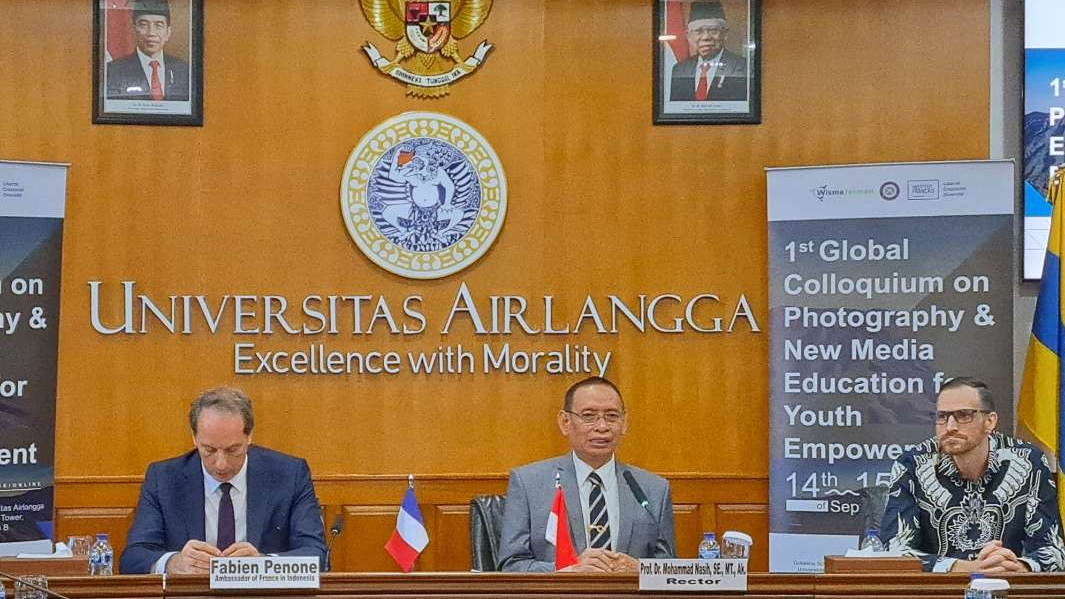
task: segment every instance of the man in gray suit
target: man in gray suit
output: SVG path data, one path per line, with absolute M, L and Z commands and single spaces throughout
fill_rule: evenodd
M 638 558 L 671 558 L 675 556 L 672 504 L 668 482 L 659 476 L 615 460 L 615 450 L 628 427 L 623 400 L 617 387 L 607 379 L 592 376 L 575 384 L 566 393 L 563 407 L 556 418 L 559 429 L 569 442 L 573 452 L 514 469 L 510 475 L 504 515 L 498 565 L 501 571 L 555 571 L 555 547 L 546 541 L 547 520 L 555 494 L 556 473 L 562 485 L 573 546 L 578 555 L 578 563 L 563 570 L 581 572 L 601 572 L 638 571 Z

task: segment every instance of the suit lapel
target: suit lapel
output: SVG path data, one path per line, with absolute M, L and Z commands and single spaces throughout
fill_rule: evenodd
M 191 454 L 183 471 L 183 481 L 176 493 L 180 500 L 184 511 L 186 530 L 186 539 L 206 540 L 205 521 L 204 474 L 198 453 L 194 450 Z
M 558 459 L 558 468 L 561 472 L 561 479 L 567 511 L 569 526 L 575 552 L 579 555 L 587 548 L 587 537 L 585 529 L 581 498 L 574 468 L 572 454 L 567 454 Z
M 629 553 L 629 545 L 637 509 L 643 509 L 636 502 L 633 494 L 622 474 L 626 468 L 619 461 L 615 460 L 615 472 L 619 505 L 617 540 L 615 550 L 625 553 Z
M 271 496 L 274 486 L 273 476 L 265 467 L 255 447 L 250 447 L 248 455 L 247 477 L 246 528 L 247 541 L 259 549 L 268 524 L 267 519 L 269 515 L 271 503 Z

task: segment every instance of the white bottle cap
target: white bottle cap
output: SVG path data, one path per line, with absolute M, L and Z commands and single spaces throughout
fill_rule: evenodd
M 993 591 L 1008 590 L 1010 587 L 1009 582 L 1003 579 L 985 578 L 971 580 L 970 588 L 974 590 L 987 591 Z
M 744 533 L 736 531 L 726 531 L 722 537 L 723 541 L 726 541 L 748 546 L 753 546 L 753 538 Z

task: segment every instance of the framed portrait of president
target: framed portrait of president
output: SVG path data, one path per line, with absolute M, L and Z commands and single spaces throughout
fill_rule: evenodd
M 93 123 L 111 124 L 176 125 L 202 126 L 203 0 L 93 0 L 94 16 L 93 41 Z
M 760 47 L 761 9 L 760 0 L 652 0 L 654 13 L 653 124 L 714 124 L 761 123 Z

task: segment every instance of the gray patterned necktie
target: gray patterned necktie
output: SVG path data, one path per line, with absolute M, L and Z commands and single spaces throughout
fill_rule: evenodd
M 589 497 L 590 527 L 590 548 L 609 549 L 611 539 L 608 513 L 605 494 L 602 487 L 603 483 L 599 475 L 593 471 L 588 478 L 592 485 Z

